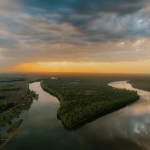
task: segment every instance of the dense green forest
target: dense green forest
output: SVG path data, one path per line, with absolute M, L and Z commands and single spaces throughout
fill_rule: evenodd
M 137 92 L 131 91 L 124 89 L 116 89 L 108 86 L 108 83 L 113 80 L 108 78 L 92 77 L 61 77 L 57 79 L 48 79 L 41 82 L 41 85 L 44 90 L 56 96 L 60 101 L 60 107 L 57 112 L 64 124 L 69 128 L 74 126 L 90 118 L 103 113 L 116 109 L 120 108 L 126 105 L 139 99 Z

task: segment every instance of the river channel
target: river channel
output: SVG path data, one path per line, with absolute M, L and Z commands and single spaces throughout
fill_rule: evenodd
M 140 90 L 133 88 L 125 81 L 119 81 L 110 83 L 108 85 L 117 88 L 125 88 L 131 90 L 136 90 L 140 96 L 139 100 L 121 109 L 92 121 L 77 129 L 73 131 L 69 131 L 65 129 L 61 122 L 57 117 L 57 110 L 59 107 L 59 102 L 57 98 L 43 91 L 40 85 L 40 82 L 37 82 L 30 84 L 30 90 L 34 90 L 39 96 L 38 101 L 34 101 L 28 113 L 28 115 L 19 128 L 16 133 L 1 149 L 4 150 L 149 150 L 150 148 L 150 93 L 145 91 Z

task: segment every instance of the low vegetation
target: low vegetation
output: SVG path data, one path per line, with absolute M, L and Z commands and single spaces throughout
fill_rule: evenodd
M 0 86 L 0 105 L 0 126 L 4 125 L 11 120 L 16 117 L 24 110 L 29 109 L 33 100 L 34 99 L 38 99 L 38 95 L 33 91 L 29 90 L 29 84 L 26 82 L 16 81 L 18 82 L 11 82 L 11 84 L 7 83 L 1 83 Z
M 20 119 L 20 120 L 11 126 L 7 131 L 8 134 L 11 135 L 12 135 L 21 124 L 23 120 L 24 119 Z
M 0 73 L 0 103 L 6 103 L 4 102 L 11 103 L 11 101 L 15 105 L 19 104 L 22 99 L 22 93 L 23 95 L 26 91 L 26 86 L 30 83 L 34 81 L 39 81 L 39 80 L 47 78 L 49 76 L 46 74 L 34 74 L 24 73 L 20 74 L 10 73 Z
M 60 107 L 57 112 L 64 124 L 69 128 L 74 126 L 90 118 L 100 114 L 105 113 L 112 110 L 120 108 L 139 99 L 139 97 L 135 91 L 131 91 L 124 89 L 116 89 L 108 86 L 107 83 L 113 80 L 109 78 L 93 77 L 62 77 L 64 78 L 53 79 L 43 80 L 45 81 L 41 82 L 41 87 L 46 91 L 56 96 L 60 101 Z

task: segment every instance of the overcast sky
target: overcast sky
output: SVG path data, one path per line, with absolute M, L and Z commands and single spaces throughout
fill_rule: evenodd
M 117 63 L 129 65 L 129 63 L 134 63 L 134 65 L 139 65 L 147 67 L 146 70 L 150 67 L 147 63 L 150 61 L 150 1 L 148 0 L 72 0 L 6 0 L 4 1 L 0 1 L 0 70 L 8 70 L 18 66 L 24 66 L 28 64 L 38 67 L 42 67 L 41 64 L 50 66 L 49 70 L 55 62 L 56 67 L 64 65 L 76 65 L 76 67 L 80 64 L 88 67 L 92 64 L 94 68 L 97 64 L 97 69 L 93 70 L 96 72 L 101 72 L 98 65 L 103 65 L 109 68 L 113 65 L 117 65 Z M 146 71 L 142 72 L 146 74 Z M 19 67 L 22 71 L 21 67 Z

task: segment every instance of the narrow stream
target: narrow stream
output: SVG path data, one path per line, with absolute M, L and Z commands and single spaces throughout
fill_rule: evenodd
M 33 90 L 39 94 L 39 101 L 34 101 L 30 110 L 27 117 L 11 140 L 4 146 L 3 145 L 2 150 L 65 150 L 121 150 L 150 150 L 150 98 L 150 93 L 148 92 L 132 88 L 130 84 L 125 81 L 120 81 L 109 83 L 109 85 L 117 88 L 124 88 L 132 90 L 136 90 L 140 96 L 140 98 L 136 103 L 131 104 L 124 108 L 104 116 L 92 121 L 93 122 L 88 123 L 74 131 L 70 132 L 63 127 L 60 120 L 58 120 L 56 114 L 59 107 L 59 103 L 58 99 L 51 95 L 43 91 L 40 86 L 40 82 L 37 82 L 30 84 L 30 89 Z

